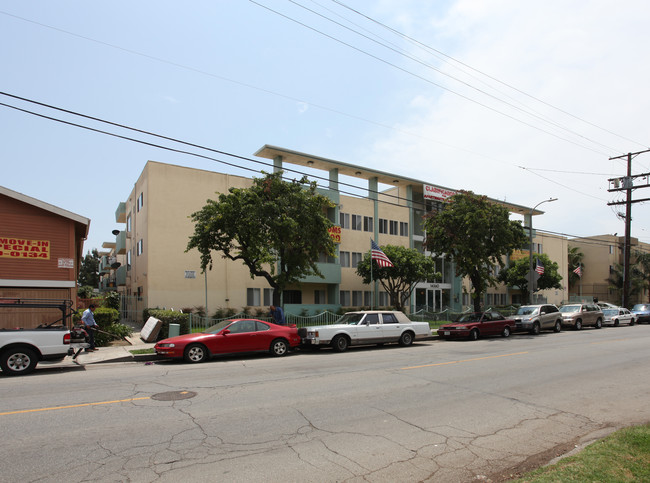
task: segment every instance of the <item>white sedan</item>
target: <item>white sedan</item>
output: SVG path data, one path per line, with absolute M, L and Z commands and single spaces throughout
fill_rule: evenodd
M 612 325 L 618 327 L 622 323 L 626 323 L 631 326 L 635 325 L 636 320 L 634 314 L 627 309 L 623 307 L 616 308 L 604 308 L 603 311 L 604 318 L 603 323 L 605 325 Z

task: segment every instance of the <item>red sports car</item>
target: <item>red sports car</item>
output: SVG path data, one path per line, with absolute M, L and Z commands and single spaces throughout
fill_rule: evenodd
M 221 354 L 268 351 L 275 356 L 284 356 L 292 348 L 299 346 L 301 341 L 296 326 L 282 326 L 254 319 L 237 319 L 223 321 L 210 327 L 203 332 L 183 335 L 169 338 L 159 341 L 155 346 L 156 355 L 172 358 L 183 358 L 186 362 L 195 363 L 202 362 L 215 355 Z

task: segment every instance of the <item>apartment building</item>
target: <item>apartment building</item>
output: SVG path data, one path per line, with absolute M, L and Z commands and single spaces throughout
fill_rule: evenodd
M 253 185 L 250 178 L 148 161 L 127 200 L 119 204 L 116 213 L 116 222 L 125 224 L 117 234 L 114 248 L 110 244 L 105 267 L 114 279 L 118 289 L 134 302 L 135 314 L 145 307 L 185 308 L 204 307 L 209 315 L 220 309 L 240 310 L 248 306 L 253 312 L 265 310 L 271 302 L 272 292 L 263 278 L 251 278 L 245 265 L 215 256 L 212 270 L 201 273 L 199 253 L 195 250 L 186 252 L 187 243 L 194 230 L 190 215 L 203 207 L 208 199 L 214 199 L 232 187 L 245 188 Z M 322 173 L 326 184 L 318 190 L 337 205 L 331 212 L 331 221 L 340 228 L 336 258 L 319 260 L 319 268 L 324 277 L 309 277 L 283 293 L 283 304 L 287 313 L 313 313 L 325 310 L 335 311 L 342 307 L 379 307 L 388 305 L 388 296 L 378 284 L 364 285 L 355 272 L 357 264 L 369 250 L 371 238 L 381 245 L 389 244 L 421 249 L 423 240 L 422 217 L 430 209 L 438 209 L 454 191 L 434 184 L 372 169 L 272 146 L 265 145 L 254 154 L 273 161 L 273 170 L 309 168 Z M 439 271 L 443 273 L 442 281 L 420 283 L 409 305 L 412 311 L 426 306 L 431 310 L 462 310 L 462 281 L 455 276 L 453 264 L 438 259 Z M 543 213 L 526 207 L 495 201 L 530 220 L 530 215 Z M 351 189 L 345 179 L 361 181 L 361 188 Z M 113 256 L 119 265 L 113 273 L 109 267 Z

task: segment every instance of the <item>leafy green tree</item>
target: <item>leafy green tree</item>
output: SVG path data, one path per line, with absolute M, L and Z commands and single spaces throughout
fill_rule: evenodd
M 196 248 L 200 252 L 202 270 L 212 269 L 212 251 L 220 252 L 223 258 L 243 262 L 248 268 L 252 278 L 258 276 L 264 278 L 274 290 L 273 299 L 274 305 L 280 305 L 281 293 L 288 285 L 293 284 L 310 275 L 322 276 L 317 266 L 320 254 L 335 256 L 335 245 L 328 232 L 333 223 L 327 218 L 327 209 L 335 207 L 331 200 L 317 192 L 316 182 L 311 182 L 305 177 L 298 181 L 286 182 L 282 180 L 282 173 L 278 172 L 253 179 L 253 185 L 248 188 L 230 188 L 228 194 L 220 194 L 218 200 L 209 200 L 201 210 L 190 215 L 196 228 L 190 239 L 186 251 Z
M 469 277 L 472 285 L 472 294 L 475 311 L 480 311 L 481 296 L 489 286 L 496 286 L 497 280 L 492 271 L 492 267 L 497 264 L 502 268 L 506 267 L 503 258 L 515 249 L 519 249 L 526 245 L 527 238 L 520 222 L 510 220 L 508 208 L 468 191 L 462 191 L 450 198 L 450 202 L 441 211 L 429 213 L 425 218 L 424 225 L 426 232 L 425 246 L 429 251 L 454 261 L 456 274 L 460 277 Z
M 582 262 L 584 255 L 580 250 L 579 247 L 573 246 L 568 246 L 568 265 L 569 275 L 568 282 L 570 288 L 574 286 L 579 283 L 580 276 L 573 271 L 580 266 L 584 273 L 584 266 Z
M 88 252 L 82 260 L 80 265 L 78 279 L 77 281 L 79 286 L 90 286 L 94 288 L 97 288 L 99 284 L 99 267 L 100 257 L 97 249 L 93 249 L 92 252 Z
M 606 280 L 608 283 L 608 288 L 615 292 L 618 300 L 622 299 L 624 280 L 624 268 L 622 264 L 616 263 L 611 270 L 610 275 Z M 637 265 L 630 267 L 630 291 L 629 293 L 630 297 L 638 296 L 643 290 L 645 283 L 645 277 Z
M 531 300 L 530 296 L 529 277 L 530 264 L 529 257 L 525 257 L 512 262 L 507 268 L 501 271 L 497 277 L 499 281 L 504 283 L 510 287 L 516 287 L 520 289 L 523 300 Z M 539 277 L 536 283 L 537 288 L 534 292 L 551 288 L 560 289 L 562 278 L 558 271 L 558 263 L 552 261 L 547 254 L 543 254 L 533 255 L 533 267 L 538 259 L 544 267 L 544 272 L 540 277 L 537 273 L 533 273 L 535 277 Z
M 635 260 L 635 264 L 638 271 L 643 280 L 643 289 L 648 291 L 648 301 L 650 304 L 650 253 L 636 251 L 634 254 Z
M 391 305 L 398 310 L 403 310 L 417 283 L 428 280 L 432 281 L 441 279 L 441 274 L 435 271 L 435 264 L 434 260 L 415 249 L 406 248 L 402 246 L 387 245 L 381 248 L 393 264 L 393 267 L 380 267 L 372 261 L 370 252 L 366 253 L 364 257 L 357 266 L 356 272 L 362 279 L 364 284 L 369 284 L 374 280 L 378 280 L 390 297 Z

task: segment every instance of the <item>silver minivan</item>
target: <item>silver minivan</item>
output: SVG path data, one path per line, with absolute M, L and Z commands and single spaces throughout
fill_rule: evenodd
M 527 305 L 519 307 L 516 314 L 511 317 L 515 320 L 515 330 L 522 331 L 527 331 L 534 335 L 539 334 L 541 330 L 553 330 L 560 333 L 562 327 L 563 319 L 562 315 L 554 304 L 542 304 L 540 305 Z
M 602 327 L 604 316 L 600 307 L 595 304 L 571 304 L 563 305 L 559 310 L 562 315 L 563 319 L 562 325 L 572 327 L 576 330 L 580 330 L 583 326 L 593 326 L 598 329 Z

